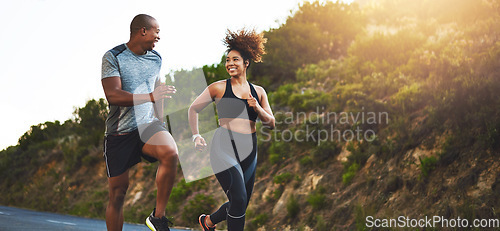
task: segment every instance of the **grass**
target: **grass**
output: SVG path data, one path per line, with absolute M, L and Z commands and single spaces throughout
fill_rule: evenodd
M 420 165 L 419 165 L 421 172 L 421 177 L 422 175 L 425 179 L 426 178 L 428 177 L 430 172 L 435 169 L 437 161 L 436 157 L 432 156 L 423 158 L 419 157 L 420 163 Z
M 344 184 L 345 185 L 349 185 L 356 174 L 359 168 L 359 165 L 356 163 L 352 163 L 347 169 L 345 172 L 342 176 L 342 180 Z

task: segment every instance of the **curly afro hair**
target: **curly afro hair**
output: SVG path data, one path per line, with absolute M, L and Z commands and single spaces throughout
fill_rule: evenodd
M 268 39 L 264 37 L 263 33 L 258 33 L 254 30 L 256 29 L 248 30 L 244 28 L 236 32 L 234 32 L 228 29 L 226 32 L 226 36 L 224 40 L 223 39 L 224 45 L 228 48 L 226 52 L 228 53 L 232 50 L 235 50 L 241 53 L 243 60 L 252 60 L 257 63 L 262 61 L 262 55 L 266 54 L 264 46 Z

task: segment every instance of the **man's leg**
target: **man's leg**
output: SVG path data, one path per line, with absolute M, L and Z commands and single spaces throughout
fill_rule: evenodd
M 160 131 L 155 134 L 147 141 L 142 150 L 143 153 L 158 159 L 159 163 L 156 176 L 157 194 L 155 218 L 165 216 L 165 210 L 174 182 L 177 169 L 178 152 L 177 147 L 173 138 L 167 131 Z
M 106 223 L 108 231 L 121 231 L 123 226 L 123 208 L 124 200 L 129 184 L 129 174 L 128 170 L 121 175 L 114 177 L 108 178 L 109 190 L 109 200 L 108 205 L 106 211 Z

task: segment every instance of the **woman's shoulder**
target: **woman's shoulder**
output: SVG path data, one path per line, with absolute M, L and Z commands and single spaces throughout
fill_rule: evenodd
M 223 87 L 225 87 L 226 83 L 226 79 L 222 80 L 221 80 L 211 83 L 208 87 L 218 88 Z
M 261 94 L 265 94 L 266 92 L 264 88 L 263 87 L 253 83 L 251 83 L 255 89 L 256 91 L 259 95 Z
M 215 93 L 225 91 L 226 85 L 226 80 L 221 80 L 214 82 L 209 85 L 208 88 L 210 91 L 211 92 Z

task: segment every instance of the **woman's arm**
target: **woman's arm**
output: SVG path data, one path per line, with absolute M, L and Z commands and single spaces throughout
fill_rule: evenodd
M 203 110 L 206 106 L 212 102 L 212 96 L 211 98 L 209 87 L 207 87 L 194 101 L 190 106 L 188 112 L 188 119 L 191 130 L 193 135 L 199 134 L 198 123 L 198 113 Z
M 250 93 L 250 99 L 248 99 L 249 106 L 253 107 L 254 109 L 258 114 L 259 119 L 261 120 L 264 126 L 270 129 L 274 129 L 275 127 L 275 118 L 272 112 L 272 110 L 269 104 L 267 94 L 263 87 L 257 86 L 255 86 L 257 92 L 260 97 L 259 102 L 260 100 L 260 106 Z
M 199 135 L 198 120 L 198 113 L 203 110 L 206 106 L 210 104 L 220 91 L 221 86 L 220 82 L 213 83 L 206 88 L 194 101 L 190 106 L 188 110 L 188 119 L 189 123 L 193 136 L 198 136 L 194 138 L 196 149 L 200 149 L 206 146 L 205 140 Z

